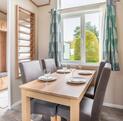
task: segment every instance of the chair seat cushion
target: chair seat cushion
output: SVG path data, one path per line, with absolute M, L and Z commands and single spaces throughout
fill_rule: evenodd
M 80 121 L 90 121 L 91 119 L 91 113 L 93 104 L 93 100 L 89 98 L 87 98 L 85 97 L 82 101 L 80 105 Z M 68 121 L 70 121 L 70 108 L 66 106 L 60 105 L 59 104 L 57 111 L 57 115 L 58 115 L 67 120 Z
M 85 96 L 89 98 L 94 99 L 94 86 L 90 86 L 85 95 Z
M 52 116 L 56 115 L 56 110 L 57 104 L 51 103 L 44 101 L 36 99 L 32 99 L 31 102 L 31 113 L 36 114 L 40 114 L 45 115 Z

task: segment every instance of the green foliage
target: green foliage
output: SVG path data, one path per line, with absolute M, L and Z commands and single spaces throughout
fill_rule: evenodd
M 81 28 L 77 26 L 75 30 L 74 31 L 74 37 L 76 38 L 80 38 L 80 33 L 81 35 L 80 31 L 81 33 L 80 29 Z
M 71 49 L 74 49 L 74 55 L 71 56 L 71 60 L 80 60 L 81 57 L 80 52 L 80 45 L 81 47 L 80 40 L 81 40 L 80 36 L 81 38 L 80 27 L 76 27 L 75 31 L 73 32 L 75 33 L 74 36 L 75 37 L 72 43 L 71 44 Z
M 71 56 L 71 60 L 80 60 L 81 56 L 80 55 L 80 45 L 81 47 L 80 41 L 80 37 L 76 38 L 75 38 L 73 42 L 71 44 L 71 49 L 74 49 L 74 55 Z
M 86 30 L 86 61 L 89 62 L 98 62 L 99 60 L 99 45 L 98 40 L 95 34 L 96 33 L 91 32 L 90 30 Z
M 92 27 L 91 22 L 87 22 L 85 26 L 86 28 L 86 30 L 90 30 L 91 32 L 95 33 L 96 37 L 99 38 L 99 31 L 98 33 L 97 29 L 95 25 L 93 26 Z
M 86 29 L 86 61 L 89 62 L 98 62 L 99 60 L 99 48 L 98 37 L 95 35 L 99 33 L 95 31 L 97 30 L 96 29 L 92 29 L 94 30 L 91 29 L 95 27 L 89 27 L 90 25 L 88 22 L 87 27 L 88 25 L 88 29 Z M 81 38 L 80 27 L 76 27 L 75 31 L 73 32 L 75 32 L 74 37 L 74 39 L 71 44 L 71 49 L 75 50 L 74 51 L 74 55 L 71 55 L 70 59 L 73 60 L 80 60 L 81 58 Z

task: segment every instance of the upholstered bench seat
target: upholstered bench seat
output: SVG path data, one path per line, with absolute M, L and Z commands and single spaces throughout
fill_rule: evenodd
M 0 78 L 6 77 L 7 76 L 7 72 L 0 72 Z

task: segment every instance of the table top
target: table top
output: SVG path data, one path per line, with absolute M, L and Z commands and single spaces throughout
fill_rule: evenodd
M 67 98 L 74 99 L 78 99 L 82 96 L 81 95 L 85 94 L 85 93 L 87 90 L 91 82 L 96 71 L 94 70 L 90 70 L 92 71 L 92 75 L 80 75 L 78 74 L 79 70 L 73 70 L 75 71 L 68 74 L 60 74 L 56 72 L 52 74 L 53 76 L 57 78 L 57 80 L 55 81 L 49 82 L 47 83 L 39 80 L 35 80 L 27 83 L 20 86 L 21 89 L 23 89 L 36 92 L 49 95 L 57 96 Z M 82 77 L 86 78 L 86 83 L 82 84 L 69 84 L 66 82 L 66 78 L 70 78 L 72 75 L 78 77 Z

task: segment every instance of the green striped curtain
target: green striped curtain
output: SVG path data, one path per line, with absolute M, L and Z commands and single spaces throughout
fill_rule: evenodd
M 54 58 L 56 63 L 57 67 L 60 67 L 61 65 L 61 47 L 62 49 L 61 44 L 62 46 L 61 41 L 61 16 L 60 11 L 59 11 L 55 9 L 51 9 L 51 20 L 50 31 L 50 35 L 49 50 L 49 55 L 48 53 L 49 58 Z
M 114 71 L 118 71 L 120 70 L 119 66 L 118 51 L 118 39 L 117 32 L 116 17 L 116 7 L 113 0 L 108 0 L 107 3 L 105 18 L 105 24 L 104 28 L 105 26 L 104 33 L 103 48 L 103 54 L 104 60 L 105 60 L 111 63 L 112 67 L 113 72 Z

